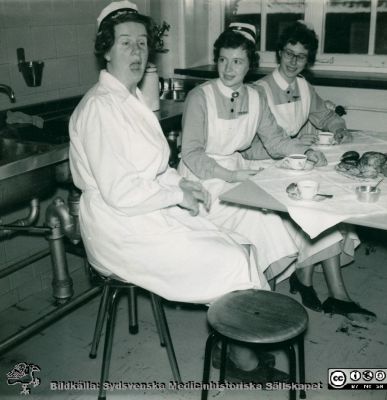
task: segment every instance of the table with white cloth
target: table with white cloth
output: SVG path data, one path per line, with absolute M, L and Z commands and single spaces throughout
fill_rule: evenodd
M 371 151 L 387 153 L 387 132 L 356 131 L 352 130 L 353 142 L 344 144 L 322 146 L 324 145 L 314 146 L 315 150 L 320 150 L 326 155 L 328 166 L 314 168 L 309 171 L 299 171 L 279 168 L 279 162 L 274 160 L 264 160 L 258 163 L 265 169 L 251 179 L 237 185 L 220 196 L 221 200 L 237 204 L 289 213 L 290 217 L 313 239 L 325 230 L 342 222 L 387 230 L 387 178 L 380 183 L 381 195 L 377 203 L 364 203 L 357 200 L 355 190 L 356 186 L 364 184 L 374 184 L 380 180 L 382 176 L 365 182 L 359 178 L 345 176 L 336 171 L 335 167 L 340 161 L 340 157 L 344 152 L 352 150 L 357 151 L 361 156 L 364 152 Z M 319 181 L 319 193 L 332 194 L 332 198 L 321 201 L 308 201 L 291 199 L 286 192 L 288 185 L 305 179 Z

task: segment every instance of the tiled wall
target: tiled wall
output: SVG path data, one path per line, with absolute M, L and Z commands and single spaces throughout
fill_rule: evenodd
M 98 72 L 93 51 L 96 23 L 96 18 L 103 7 L 110 3 L 110 0 L 0 0 L 0 84 L 10 85 L 14 90 L 17 102 L 12 105 L 5 94 L 0 93 L 0 110 L 83 94 L 97 80 Z M 16 51 L 20 47 L 25 49 L 26 60 L 43 60 L 45 64 L 43 72 L 42 86 L 38 87 L 28 87 L 18 69 Z M 133 1 L 138 4 L 140 11 L 145 13 L 148 1 L 144 0 Z
M 97 80 L 98 72 L 94 61 L 93 46 L 96 26 L 95 22 L 100 10 L 111 0 L 0 0 L 0 84 L 6 84 L 13 88 L 17 100 L 16 104 L 11 104 L 7 96 L 0 92 L 0 110 L 38 103 L 50 100 L 55 100 L 82 94 Z M 52 278 L 50 257 L 46 257 L 0 280 L 0 311 L 21 300 L 50 286 Z M 48 243 L 43 237 L 19 235 L 10 239 L 0 239 L 0 270 L 23 258 L 47 247 Z M 43 60 L 45 64 L 41 87 L 28 87 L 18 69 L 16 51 L 18 47 L 24 47 L 27 60 Z M 3 216 L 0 209 L 0 219 L 2 223 L 9 223 L 28 214 L 28 209 L 23 209 Z M 51 199 L 43 202 L 41 209 L 40 226 L 44 221 L 44 211 Z M 71 263 L 70 269 L 79 268 L 81 263 Z M 67 193 L 61 193 L 62 197 L 67 197 Z

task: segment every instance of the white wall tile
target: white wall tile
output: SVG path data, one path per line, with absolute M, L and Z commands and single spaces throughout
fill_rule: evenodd
M 55 87 L 59 89 L 69 87 L 79 86 L 80 82 L 80 76 L 78 66 L 78 57 L 66 57 L 64 58 L 58 59 L 57 68 L 56 83 Z
M 2 0 L 2 7 L 3 19 L 4 27 L 14 27 L 12 28 L 29 26 L 31 19 L 31 1 L 21 0 Z
M 6 29 L 0 29 L 0 64 L 5 63 L 8 61 L 7 52 Z M 1 12 L 1 8 L 0 10 Z
M 99 73 L 95 57 L 92 53 L 89 55 L 85 55 L 79 56 L 80 83 L 82 85 L 86 85 L 90 84 L 91 85 L 97 82 L 98 77 Z
M 27 26 L 7 28 L 6 31 L 7 55 L 7 62 L 11 64 L 17 64 L 17 54 L 16 52 L 17 48 L 24 48 L 25 52 L 25 56 L 26 60 L 30 60 L 33 56 L 33 41 L 30 28 L 27 24 Z
M 56 47 L 54 31 L 54 27 L 50 26 L 38 26 L 36 27 L 32 27 L 31 31 L 33 43 L 33 54 L 34 60 L 43 60 L 49 58 L 56 58 Z
M 34 0 L 30 2 L 30 11 L 31 15 L 30 22 L 31 26 L 43 26 L 52 25 L 53 15 L 54 11 L 53 9 L 53 5 L 51 0 Z
M 61 57 L 70 56 L 78 54 L 77 29 L 76 25 L 60 25 L 54 27 L 54 31 L 56 47 L 57 57 Z
M 94 52 L 95 30 L 95 25 L 93 24 L 90 24 L 86 25 L 78 25 L 77 27 L 78 49 L 78 54 L 91 54 Z
M 74 4 L 72 0 L 53 0 L 52 4 L 53 10 L 53 17 L 52 24 L 57 26 L 60 25 L 66 25 L 73 24 L 76 17 L 77 10 L 75 9 Z

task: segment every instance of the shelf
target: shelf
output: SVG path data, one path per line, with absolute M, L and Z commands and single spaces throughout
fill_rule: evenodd
M 387 90 L 387 74 L 383 73 L 348 72 L 346 71 L 309 71 L 303 75 L 311 84 L 317 86 L 323 86 L 344 87 L 370 89 Z M 205 79 L 210 79 L 218 77 L 215 65 L 205 65 L 201 66 L 188 68 L 178 68 L 173 71 L 176 74 Z M 263 77 L 272 71 L 272 68 L 260 68 L 249 73 L 246 78 L 246 81 L 254 81 Z

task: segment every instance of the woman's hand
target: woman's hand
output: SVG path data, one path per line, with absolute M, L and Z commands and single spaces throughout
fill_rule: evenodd
M 202 202 L 206 210 L 209 211 L 211 203 L 211 197 L 208 191 L 204 188 L 200 182 L 191 181 L 184 178 L 179 181 L 179 186 L 182 190 L 184 194 L 183 201 L 178 205 L 183 208 L 187 209 L 192 216 L 197 216 L 199 213 L 199 202 Z
M 262 168 L 258 168 L 260 169 L 248 169 L 234 170 L 232 173 L 231 179 L 228 181 L 231 183 L 241 182 L 246 180 L 253 176 L 254 176 L 258 173 L 264 169 Z
M 351 133 L 346 129 L 344 128 L 342 128 L 340 129 L 334 133 L 334 142 L 338 144 L 343 143 L 348 143 L 352 142 L 353 138 Z
M 319 167 L 327 165 L 327 161 L 325 156 L 323 152 L 316 150 L 310 149 L 306 151 L 305 154 L 306 155 L 308 160 L 314 163 L 316 167 Z
M 303 144 L 309 146 L 313 144 L 318 142 L 319 138 L 318 135 L 318 133 L 308 133 L 303 135 L 302 134 L 299 138 L 299 141 Z

